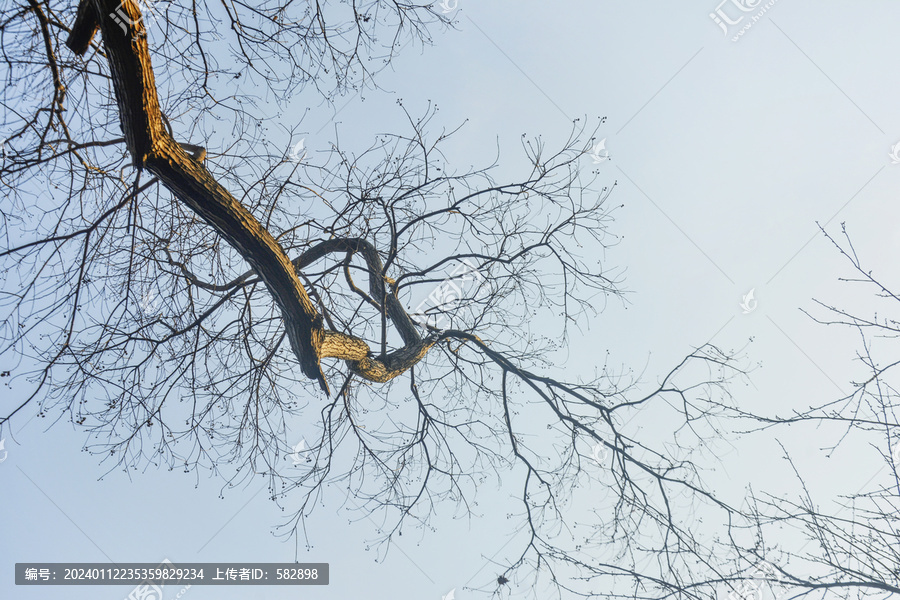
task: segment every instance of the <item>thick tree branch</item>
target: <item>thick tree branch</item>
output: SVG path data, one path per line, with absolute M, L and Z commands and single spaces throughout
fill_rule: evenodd
M 352 372 L 367 380 L 379 383 L 387 382 L 408 370 L 422 359 L 435 344 L 439 340 L 438 336 L 433 335 L 402 347 L 381 357 L 373 358 L 368 343 L 358 338 L 340 333 L 330 331 L 325 333 L 325 338 L 321 348 L 321 358 L 331 357 L 346 360 L 349 364 Z

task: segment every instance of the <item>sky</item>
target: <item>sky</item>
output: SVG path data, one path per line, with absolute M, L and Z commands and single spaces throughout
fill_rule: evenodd
M 618 182 L 610 202 L 621 205 L 610 228 L 622 241 L 608 252 L 607 264 L 624 269 L 627 303 L 613 301 L 554 358 L 565 372 L 590 374 L 608 349 L 613 363 L 630 367 L 651 385 L 683 356 L 706 342 L 743 351 L 756 369 L 732 389 L 737 404 L 759 410 L 801 408 L 845 395 L 860 367 L 854 360 L 857 341 L 851 332 L 816 324 L 800 309 L 815 311 L 814 298 L 867 313 L 872 299 L 837 280 L 851 272 L 816 223 L 837 237 L 844 222 L 866 267 L 892 282 L 900 243 L 894 194 L 900 173 L 890 154 L 900 139 L 895 41 L 900 5 L 893 2 L 848 3 L 769 0 L 744 13 L 731 2 L 692 0 L 678 3 L 557 1 L 481 2 L 448 2 L 457 29 L 436 34 L 432 46 L 403 53 L 379 79 L 382 89 L 339 99 L 332 108 L 314 101 L 296 127 L 311 155 L 328 149 L 339 131 L 343 147 L 365 149 L 376 134 L 400 129 L 405 119 L 394 103 L 398 97 L 416 114 L 431 101 L 440 108 L 434 125 L 449 128 L 466 123 L 445 149 L 448 165 L 464 168 L 490 163 L 500 147 L 499 180 L 522 172 L 521 135 L 541 136 L 551 148 L 568 138 L 573 118 L 592 124 L 606 116 L 597 136 L 605 141 L 599 165 L 585 157 L 584 170 L 598 169 L 602 181 Z M 121 600 L 129 587 L 16 587 L 12 563 L 33 561 L 78 562 L 291 562 L 295 547 L 272 534 L 284 514 L 268 499 L 264 480 L 221 493 L 221 479 L 156 469 L 111 473 L 83 448 L 84 433 L 25 414 L 4 431 L 6 458 L 0 464 L 1 597 Z M 455 505 L 441 506 L 432 531 L 412 531 L 396 540 L 385 557 L 370 546 L 379 523 L 334 491 L 325 496 L 308 533 L 312 548 L 299 553 L 302 561 L 330 563 L 330 585 L 322 587 L 192 587 L 180 597 L 255 600 L 357 598 L 441 599 L 453 589 L 457 600 L 485 596 L 477 591 L 513 557 L 518 534 L 501 512 L 514 487 L 484 490 L 472 517 L 459 519 Z M 826 496 L 857 491 L 884 474 L 886 466 L 874 449 L 853 441 L 830 453 L 838 432 L 823 428 L 776 436 L 795 456 L 813 490 Z M 724 496 L 739 500 L 748 483 L 756 489 L 795 490 L 774 435 L 761 435 L 722 447 L 713 481 Z M 744 21 L 721 27 L 710 13 Z M 308 97 L 299 95 L 295 106 L 305 108 Z M 581 502 L 591 504 L 592 487 Z

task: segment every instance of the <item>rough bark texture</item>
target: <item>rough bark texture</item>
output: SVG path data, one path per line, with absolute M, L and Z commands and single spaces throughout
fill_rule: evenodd
M 361 339 L 340 333 L 327 331 L 321 350 L 321 357 L 333 357 L 348 361 L 352 372 L 370 381 L 382 383 L 390 380 L 406 371 L 422 359 L 438 340 L 437 336 L 430 336 L 411 344 L 407 344 L 402 347 L 379 358 L 372 358 L 369 346 Z
M 328 394 L 328 386 L 320 365 L 320 358 L 330 357 L 346 360 L 355 374 L 373 382 L 385 382 L 407 370 L 422 358 L 437 341 L 437 336 L 422 337 L 393 292 L 385 289 L 382 260 L 373 245 L 359 238 L 329 240 L 315 245 L 292 263 L 278 243 L 253 215 L 215 179 L 202 163 L 191 158 L 164 127 L 144 28 L 139 8 L 133 0 L 81 0 L 67 44 L 78 55 L 84 54 L 99 28 L 109 63 L 126 144 L 135 167 L 148 169 L 183 202 L 211 226 L 244 257 L 268 288 L 283 315 L 288 339 L 305 375 L 319 382 L 321 388 Z M 343 333 L 325 331 L 322 316 L 317 312 L 297 274 L 303 267 L 333 252 L 358 253 L 364 257 L 369 274 L 369 292 L 397 328 L 405 346 L 375 359 L 366 341 Z

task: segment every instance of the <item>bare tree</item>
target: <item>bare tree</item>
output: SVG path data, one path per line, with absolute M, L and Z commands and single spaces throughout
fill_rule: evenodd
M 452 131 L 432 137 L 434 111 L 408 112 L 409 132 L 383 135 L 358 155 L 336 146 L 329 156 L 297 162 L 272 146 L 243 86 L 264 85 L 282 97 L 311 85 L 327 96 L 369 82 L 368 58 L 382 54 L 386 61 L 406 42 L 427 41 L 427 27 L 445 20 L 426 5 L 372 0 L 342 14 L 343 5 L 295 3 L 154 5 L 166 42 L 151 50 L 140 7 L 132 0 L 83 0 L 77 5 L 31 0 L 4 12 L 2 21 L 7 139 L 3 167 L 3 360 L 17 386 L 30 386 L 5 413 L 0 426 L 28 411 L 81 424 L 90 434 L 89 450 L 104 454 L 113 468 L 149 461 L 172 468 L 221 470 L 229 485 L 261 472 L 270 478 L 272 497 L 293 509 L 287 531 L 299 534 L 317 496 L 330 483 L 340 481 L 369 509 L 380 508 L 392 524 L 383 531 L 384 544 L 409 520 L 427 522 L 437 501 L 467 504 L 486 475 L 508 471 L 519 474 L 519 508 L 512 511 L 531 536 L 485 590 L 500 594 L 508 583 L 547 578 L 561 594 L 702 598 L 711 586 L 728 580 L 711 545 L 689 527 L 689 515 L 703 505 L 727 522 L 741 515 L 706 487 L 695 464 L 705 441 L 722 435 L 715 418 L 731 408 L 725 382 L 739 374 L 734 353 L 702 345 L 646 390 L 599 359 L 597 374 L 561 380 L 547 358 L 607 300 L 620 295 L 618 275 L 605 267 L 612 190 L 578 167 L 592 136 L 578 121 L 563 148 L 551 152 L 538 140 L 522 140 L 530 170 L 514 183 L 497 182 L 488 168 L 448 174 L 439 148 Z M 613 494 L 600 522 L 577 534 L 564 508 L 591 475 L 589 455 L 605 468 Z M 306 449 L 310 467 L 298 475 L 283 469 L 291 424 L 315 420 L 321 437 Z M 247 69 L 232 72 L 219 68 L 213 56 L 231 49 Z M 210 146 L 215 122 L 234 123 L 221 149 Z M 671 422 L 665 434 L 638 437 L 639 422 Z

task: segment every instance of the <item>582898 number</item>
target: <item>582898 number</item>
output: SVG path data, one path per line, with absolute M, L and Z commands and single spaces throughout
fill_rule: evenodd
M 318 578 L 318 569 L 288 568 L 276 569 L 276 579 L 285 580 L 314 580 Z

